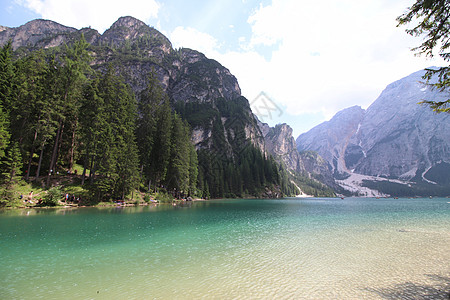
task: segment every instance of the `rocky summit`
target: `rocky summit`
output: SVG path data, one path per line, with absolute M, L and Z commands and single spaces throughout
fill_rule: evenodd
M 359 184 L 379 190 L 381 194 L 394 194 L 400 190 L 405 195 L 428 194 L 448 194 L 446 186 L 450 183 L 445 179 L 450 177 L 450 115 L 445 113 L 436 114 L 429 107 L 417 104 L 424 100 L 442 101 L 448 99 L 446 94 L 432 89 L 421 82 L 425 71 L 419 71 L 389 85 L 366 111 L 356 106 L 340 111 L 329 121 L 321 124 L 296 138 L 299 151 L 308 150 L 316 151 L 331 164 L 335 178 L 348 188 L 350 180 Z M 353 185 L 353 191 L 358 190 Z

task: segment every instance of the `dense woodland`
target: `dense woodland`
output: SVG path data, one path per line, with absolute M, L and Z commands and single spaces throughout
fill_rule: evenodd
M 51 180 L 59 173 L 74 176 L 89 194 L 88 198 L 91 203 L 127 198 L 133 191 L 150 192 L 162 192 L 177 197 L 195 196 L 202 197 L 226 197 L 263 196 L 268 190 L 275 191 L 274 196 L 291 195 L 297 192 L 283 168 L 270 157 L 266 156 L 248 141 L 239 126 L 235 126 L 236 134 L 241 140 L 238 149 L 231 149 L 231 155 L 222 155 L 220 133 L 224 131 L 219 117 L 213 119 L 213 136 L 215 140 L 213 150 L 204 148 L 197 151 L 191 141 L 191 127 L 213 112 L 192 107 L 199 104 L 182 104 L 174 107 L 153 73 L 148 73 L 148 85 L 139 95 L 135 95 L 112 64 L 95 70 L 90 65 L 89 45 L 83 37 L 71 45 L 32 52 L 14 59 L 10 42 L 0 50 L 0 122 L 1 200 L 4 205 L 16 197 L 12 187 L 21 180 L 49 188 L 55 183 Z M 227 103 L 222 99 L 215 103 L 231 115 L 239 115 L 239 105 Z M 81 167 L 82 171 L 76 173 L 75 166 Z

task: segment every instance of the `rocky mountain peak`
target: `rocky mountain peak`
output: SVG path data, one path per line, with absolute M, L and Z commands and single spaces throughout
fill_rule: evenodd
M 264 137 L 267 152 L 268 152 L 281 161 L 291 170 L 298 172 L 302 172 L 305 171 L 304 167 L 301 161 L 300 162 L 300 157 L 296 147 L 295 141 L 292 135 L 293 131 L 289 125 L 285 124 L 278 124 L 274 127 L 270 127 L 267 123 L 263 123 L 258 120 L 258 125 Z
M 111 25 L 110 29 L 113 30 L 114 30 L 121 27 L 126 27 L 132 29 L 137 29 L 143 26 L 146 26 L 146 24 L 142 21 L 133 17 L 129 16 L 125 16 L 121 17 Z
M 0 30 L 0 44 L 2 45 L 6 43 L 7 41 L 12 40 L 12 46 L 14 50 L 22 46 L 31 45 L 35 45 L 39 43 L 43 38 L 50 37 L 60 34 L 64 34 L 76 32 L 77 29 L 65 26 L 60 24 L 53 21 L 41 19 L 37 19 L 29 22 L 19 27 L 15 28 L 11 28 L 3 27 L 3 30 Z
M 119 47 L 123 45 L 128 42 L 132 42 L 136 41 L 140 38 L 145 38 L 150 39 L 154 41 L 155 46 L 159 46 L 163 48 L 164 52 L 168 53 L 172 48 L 170 41 L 162 34 L 157 30 L 147 25 L 143 22 L 135 18 L 130 16 L 120 18 L 108 29 L 103 33 L 101 41 L 116 47 Z
M 330 121 L 322 123 L 299 137 L 297 143 L 299 150 L 311 150 L 316 151 L 333 166 L 335 178 L 342 180 L 342 185 L 353 186 L 356 181 L 360 184 L 368 184 L 373 181 L 372 187 L 385 188 L 386 194 L 392 194 L 394 184 L 404 184 L 398 190 L 414 188 L 420 193 L 424 193 L 424 184 L 430 184 L 430 191 L 437 194 L 439 179 L 450 175 L 450 114 L 436 114 L 428 107 L 417 104 L 425 99 L 436 101 L 444 101 L 448 98 L 448 94 L 437 91 L 421 83 L 425 71 L 421 70 L 390 84 L 369 107 L 366 111 L 356 107 L 346 109 L 336 114 Z M 420 187 L 413 187 L 410 182 L 421 183 Z M 386 180 L 397 180 L 395 183 Z

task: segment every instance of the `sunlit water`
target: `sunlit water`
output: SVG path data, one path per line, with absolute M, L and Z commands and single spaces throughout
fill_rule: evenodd
M 83 208 L 72 210 L 21 210 L 0 212 L 0 299 L 269 299 L 448 299 L 450 290 L 450 199 L 336 199 L 233 200 L 198 202 L 180 207 L 165 205 L 144 207 L 99 209 Z

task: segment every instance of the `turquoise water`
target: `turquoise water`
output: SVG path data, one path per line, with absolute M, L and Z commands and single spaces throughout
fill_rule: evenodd
M 249 299 L 418 299 L 422 298 L 447 299 L 450 291 L 450 199 L 380 199 L 348 198 L 343 200 L 333 199 L 232 200 L 197 202 L 175 207 L 167 205 L 124 208 L 98 208 L 22 210 L 0 212 L 0 299 L 228 299 L 232 298 Z

